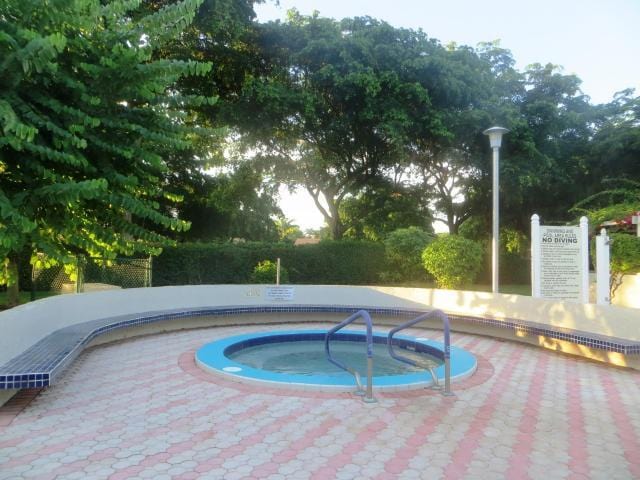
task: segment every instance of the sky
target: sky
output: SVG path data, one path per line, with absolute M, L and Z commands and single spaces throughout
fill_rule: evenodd
M 582 92 L 590 96 L 592 103 L 605 103 L 611 101 L 615 92 L 628 88 L 636 88 L 636 95 L 640 94 L 640 0 L 494 0 L 490 2 L 471 0 L 281 0 L 278 6 L 270 0 L 265 4 L 255 6 L 259 22 L 285 18 L 287 10 L 295 7 L 303 14 L 310 14 L 316 9 L 323 17 L 342 18 L 366 15 L 383 20 L 394 26 L 423 30 L 426 34 L 446 45 L 450 42 L 475 47 L 479 42 L 500 40 L 502 47 L 511 50 L 518 69 L 522 70 L 532 63 L 552 63 L 563 67 L 563 73 L 577 75 L 582 81 Z M 293 196 L 282 190 L 280 205 L 287 217 L 292 219 L 303 229 L 321 227 L 323 221 L 311 198 L 303 192 Z

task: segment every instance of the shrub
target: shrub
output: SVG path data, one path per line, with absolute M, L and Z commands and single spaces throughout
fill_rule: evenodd
M 611 269 L 622 274 L 640 273 L 640 238 L 632 235 L 621 233 L 614 233 L 610 235 L 612 239 L 611 250 Z
M 251 278 L 252 283 L 263 284 L 275 284 L 277 279 L 277 264 L 269 260 L 258 263 L 254 269 Z M 289 283 L 289 278 L 288 271 L 281 266 L 280 273 L 280 283 Z
M 434 276 L 438 287 L 455 289 L 472 282 L 476 277 L 481 267 L 483 254 L 482 248 L 477 242 L 455 235 L 447 235 L 438 238 L 423 251 L 422 258 L 425 269 Z
M 420 228 L 416 227 L 398 229 L 389 234 L 384 242 L 385 246 L 385 253 L 388 265 L 388 271 L 384 274 L 388 280 L 393 281 L 424 280 L 426 276 L 424 268 L 422 264 L 421 255 L 427 245 L 435 240 L 435 236 L 426 232 Z
M 610 236 L 612 240 L 610 254 L 611 288 L 611 295 L 613 298 L 617 289 L 621 284 L 624 276 L 628 274 L 632 274 L 640 272 L 640 238 L 635 236 L 623 233 L 612 233 Z

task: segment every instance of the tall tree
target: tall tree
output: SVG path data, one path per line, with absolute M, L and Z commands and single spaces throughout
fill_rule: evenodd
M 186 0 L 169 5 L 152 14 L 136 16 L 134 11 L 140 2 L 86 0 L 74 2 L 51 0 L 45 9 L 40 1 L 10 0 L 4 3 L 0 24 L 0 221 L 2 228 L 0 255 L 7 267 L 3 280 L 15 285 L 18 254 L 24 250 L 44 252 L 51 261 L 67 262 L 77 253 L 108 257 L 154 251 L 168 241 L 156 228 L 185 229 L 187 224 L 159 212 L 158 200 L 163 196 L 161 181 L 166 166 L 165 157 L 171 151 L 189 149 L 193 138 L 209 133 L 189 125 L 188 107 L 211 102 L 204 96 L 180 95 L 174 84 L 185 75 L 206 75 L 212 64 L 191 61 L 155 59 L 154 52 L 176 37 L 194 17 L 201 0 Z
M 346 19 L 340 22 L 315 16 L 305 18 L 293 11 L 287 23 L 271 23 L 261 27 L 260 38 L 263 60 L 259 69 L 246 81 L 243 95 L 233 107 L 233 113 L 241 117 L 239 123 L 244 133 L 249 133 L 265 154 L 283 160 L 291 182 L 305 185 L 331 228 L 333 237 L 340 238 L 345 230 L 339 215 L 340 203 L 349 195 L 357 194 L 369 181 L 381 175 L 382 168 L 394 163 L 402 155 L 407 133 L 411 126 L 420 123 L 425 129 L 438 130 L 441 126 L 435 111 L 431 107 L 429 93 L 410 75 L 402 75 L 403 68 L 408 69 L 420 54 L 427 56 L 440 46 L 421 33 L 394 28 L 385 23 L 368 18 Z
M 262 0 L 204 0 L 191 24 L 183 30 L 182 34 L 163 45 L 155 54 L 159 58 L 183 59 L 188 58 L 211 62 L 212 68 L 208 75 L 183 77 L 178 84 L 180 92 L 207 97 L 215 96 L 218 100 L 214 105 L 204 102 L 190 110 L 193 120 L 199 124 L 214 128 L 219 140 L 209 138 L 203 144 L 194 144 L 192 149 L 184 151 L 175 150 L 165 157 L 168 167 L 164 181 L 166 191 L 184 199 L 177 207 L 169 201 L 162 208 L 191 223 L 191 228 L 188 232 L 168 234 L 179 240 L 205 240 L 241 237 L 253 240 L 264 240 L 275 236 L 274 218 L 281 214 L 273 192 L 275 188 L 263 182 L 260 168 L 254 173 L 249 171 L 255 164 L 238 167 L 239 163 L 227 156 L 230 137 L 226 119 L 219 115 L 223 105 L 237 97 L 249 69 L 256 63 L 255 18 L 254 5 Z M 145 0 L 140 15 L 158 11 L 176 0 Z M 204 173 L 223 164 L 229 166 L 224 173 L 214 176 Z
M 600 189 L 600 181 L 604 178 L 623 178 L 632 180 L 640 178 L 640 96 L 636 96 L 633 88 L 616 93 L 614 101 L 601 107 L 601 111 L 604 118 L 590 143 L 588 152 L 591 183 L 593 190 Z
M 533 64 L 524 73 L 524 93 L 516 100 L 517 116 L 511 118 L 512 132 L 506 138 L 501 167 L 501 188 L 503 192 L 501 210 L 506 223 L 521 231 L 527 231 L 532 213 L 537 212 L 548 221 L 565 221 L 570 219 L 568 208 L 585 196 L 587 170 L 586 159 L 589 143 L 599 122 L 597 109 L 590 105 L 589 100 L 580 90 L 580 79 L 573 75 L 564 75 L 559 67 L 549 64 L 545 65 Z
M 417 134 L 415 142 L 412 146 L 412 168 L 425 187 L 431 191 L 436 219 L 446 225 L 450 233 L 457 233 L 463 222 L 473 216 L 485 216 L 490 204 L 491 173 L 490 154 L 487 139 L 481 132 L 496 123 L 506 125 L 512 130 L 508 138 L 509 143 L 519 136 L 520 104 L 526 92 L 525 76 L 514 68 L 515 62 L 510 51 L 501 47 L 499 41 L 480 43 L 477 49 L 452 44 L 448 46 L 441 63 L 447 66 L 449 82 L 444 84 L 444 90 L 452 89 L 453 93 L 445 94 L 434 97 L 434 105 L 441 109 L 447 134 L 438 138 Z
M 465 178 L 463 189 L 466 216 L 484 217 L 482 224 L 490 225 L 491 157 L 487 139 L 480 132 L 495 123 L 509 127 L 510 132 L 504 139 L 500 157 L 501 224 L 522 232 L 528 231 L 531 213 L 538 212 L 549 222 L 570 220 L 569 208 L 587 192 L 588 161 L 587 156 L 589 142 L 601 121 L 598 108 L 590 105 L 589 100 L 580 90 L 580 80 L 574 75 L 564 75 L 558 66 L 534 64 L 522 73 L 515 70 L 512 55 L 495 43 L 481 44 L 478 50 L 479 57 L 490 65 L 493 79 L 490 85 L 490 96 L 483 101 L 475 116 L 470 116 L 465 119 L 468 124 L 457 137 L 472 148 L 461 151 L 468 156 L 459 164 L 473 173 Z

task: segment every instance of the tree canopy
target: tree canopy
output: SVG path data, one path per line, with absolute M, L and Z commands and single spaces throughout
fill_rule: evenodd
M 277 191 L 281 184 L 307 189 L 323 216 L 332 238 L 350 237 L 382 240 L 395 230 L 416 226 L 430 232 L 433 221 L 443 222 L 454 235 L 464 225 L 474 225 L 478 238 L 488 233 L 491 185 L 491 153 L 483 129 L 498 123 L 510 129 L 501 153 L 501 218 L 504 227 L 526 233 L 533 211 L 550 223 L 572 220 L 571 207 L 603 190 L 602 180 L 609 176 L 632 182 L 640 175 L 640 98 L 631 90 L 620 92 L 609 105 L 593 105 L 580 89 L 580 78 L 564 74 L 559 66 L 538 63 L 518 71 L 510 51 L 493 41 L 475 47 L 442 44 L 423 31 L 399 28 L 369 17 L 335 20 L 291 11 L 286 22 L 256 23 L 252 0 L 78 0 L 52 0 L 46 9 L 37 1 L 7 0 L 0 12 L 0 256 L 5 264 L 4 280 L 15 277 L 15 263 L 20 254 L 42 252 L 53 262 L 65 262 L 78 253 L 104 257 L 153 253 L 171 241 L 243 238 L 249 240 L 290 239 L 300 234 L 277 206 Z M 230 165 L 225 144 L 238 153 Z M 210 167 L 228 164 L 212 174 Z
M 44 252 L 50 261 L 66 262 L 77 253 L 105 257 L 151 251 L 168 242 L 166 237 L 157 232 L 157 228 L 183 230 L 188 224 L 159 211 L 159 200 L 166 196 L 162 182 L 168 153 L 190 149 L 197 137 L 209 137 L 209 131 L 190 125 L 189 106 L 213 103 L 214 99 L 200 95 L 182 94 L 173 87 L 184 76 L 204 76 L 213 66 L 206 62 L 154 58 L 155 52 L 176 37 L 194 17 L 201 0 L 183 0 L 136 19 L 132 16 L 140 2 L 53 1 L 44 9 L 40 1 L 5 1 L 0 20 L 0 222 L 2 229 L 0 256 L 6 262 L 15 261 L 22 250 Z
M 332 231 L 334 238 L 340 238 L 346 231 L 339 214 L 340 205 L 345 197 L 354 195 L 402 157 L 412 129 L 419 124 L 422 130 L 430 129 L 432 136 L 443 133 L 436 109 L 432 108 L 428 91 L 417 82 L 417 69 L 426 67 L 413 65 L 421 55 L 441 48 L 421 34 L 407 30 L 397 30 L 385 23 L 367 18 L 338 21 L 316 17 L 304 17 L 294 13 L 288 22 L 263 25 L 258 29 L 264 68 L 258 69 L 246 80 L 242 95 L 231 107 L 239 127 L 261 150 L 262 155 L 278 160 L 276 170 L 282 181 L 303 185 L 315 200 Z
M 533 210 L 553 222 L 570 220 L 569 207 L 598 189 L 603 161 L 599 149 L 609 151 L 614 144 L 624 149 L 623 158 L 633 158 L 637 129 L 637 104 L 631 93 L 622 94 L 612 105 L 594 106 L 581 91 L 579 77 L 563 74 L 559 66 L 534 64 L 522 72 L 515 69 L 512 54 L 494 41 L 474 48 L 441 44 L 420 31 L 392 27 L 369 17 L 339 20 L 290 13 L 287 21 L 256 25 L 256 61 L 248 72 L 238 96 L 221 106 L 224 118 L 240 132 L 246 145 L 274 168 L 274 178 L 286 183 L 304 186 L 316 202 L 334 238 L 363 232 L 348 220 L 367 197 L 368 213 L 356 213 L 360 221 L 384 203 L 382 184 L 393 184 L 392 190 L 408 199 L 417 186 L 423 190 L 431 217 L 444 222 L 453 234 L 467 218 L 490 215 L 491 153 L 483 130 L 495 123 L 507 125 L 511 131 L 505 142 L 501 161 L 502 217 L 511 228 L 526 231 Z M 618 171 L 634 172 L 628 161 L 616 164 Z M 425 209 L 424 204 L 413 203 L 413 210 Z M 381 229 L 373 237 L 384 235 Z

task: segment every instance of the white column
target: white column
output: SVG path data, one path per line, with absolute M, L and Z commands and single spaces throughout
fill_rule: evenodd
M 279 286 L 280 284 L 280 273 L 281 263 L 280 258 L 277 258 L 277 262 L 276 281 L 276 286 Z
M 597 279 L 596 290 L 597 294 L 596 296 L 598 305 L 606 305 L 610 304 L 610 265 L 609 238 L 604 227 L 596 238 L 596 271 Z
M 541 270 L 541 249 L 540 226 L 540 218 L 537 214 L 533 214 L 531 218 L 531 275 L 532 297 L 539 298 L 541 297 L 541 284 L 540 280 Z
M 493 166 L 492 170 L 493 176 L 493 203 L 492 242 L 492 293 L 498 293 L 499 289 L 499 213 L 499 149 L 500 149 L 503 135 L 510 131 L 504 127 L 494 126 L 484 131 L 483 134 L 488 135 L 491 147 L 493 151 Z
M 588 219 L 585 215 L 580 218 L 580 237 L 581 271 L 581 299 L 582 303 L 589 303 L 589 234 Z
M 493 208 L 492 237 L 492 293 L 499 293 L 499 147 L 493 147 L 493 202 L 492 200 Z

